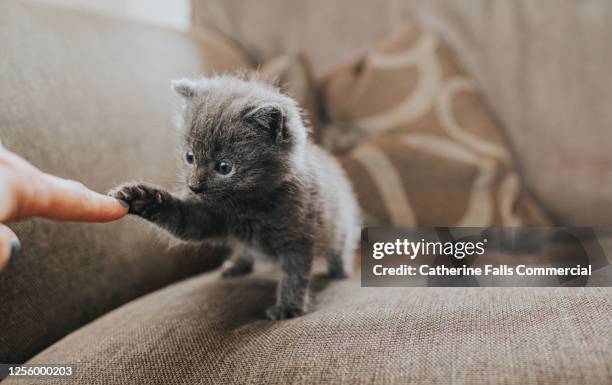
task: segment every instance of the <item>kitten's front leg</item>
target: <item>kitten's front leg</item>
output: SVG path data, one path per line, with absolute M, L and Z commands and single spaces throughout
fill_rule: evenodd
M 200 203 L 183 200 L 158 187 L 140 183 L 126 183 L 112 190 L 109 195 L 127 202 L 130 206 L 128 213 L 137 215 L 151 222 L 168 231 L 175 236 L 184 240 L 201 240 L 222 230 L 222 223 L 213 220 L 212 217 L 203 212 L 203 207 Z
M 308 287 L 312 263 L 312 255 L 307 251 L 306 253 L 292 254 L 286 254 L 280 258 L 283 275 L 278 287 L 277 300 L 276 304 L 270 307 L 266 311 L 267 317 L 273 320 L 281 320 L 300 316 L 306 311 L 306 307 L 308 296 Z

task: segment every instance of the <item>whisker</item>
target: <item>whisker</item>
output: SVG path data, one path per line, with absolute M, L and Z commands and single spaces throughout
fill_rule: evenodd
M 240 216 L 240 211 L 239 209 L 238 204 L 235 200 L 231 195 L 228 194 L 223 197 L 224 202 L 229 203 L 226 205 L 224 205 L 224 209 L 229 208 L 232 212 L 228 214 L 233 214 L 237 218 L 241 217 Z

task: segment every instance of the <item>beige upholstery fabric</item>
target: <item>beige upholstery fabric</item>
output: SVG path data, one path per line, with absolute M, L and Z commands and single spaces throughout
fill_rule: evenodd
M 46 381 L 50 384 L 69 383 L 98 384 L 114 383 L 131 384 L 421 384 L 609 384 L 612 379 L 612 319 L 612 293 L 610 288 L 359 288 L 359 280 L 329 281 L 319 275 L 313 282 L 313 310 L 302 317 L 286 321 L 269 321 L 264 318 L 265 309 L 274 299 L 276 281 L 266 274 L 223 281 L 215 271 L 182 282 L 139 299 L 110 313 L 68 336 L 32 359 L 30 363 L 77 364 L 76 380 Z M 6 385 L 20 383 L 7 380 Z
M 214 39 L 196 40 L 179 33 L 83 13 L 51 8 L 35 3 L 8 0 L 0 2 L 0 133 L 4 146 L 20 154 L 45 171 L 64 177 L 78 179 L 94 189 L 103 192 L 121 181 L 140 179 L 168 186 L 175 182 L 174 133 L 172 129 L 173 105 L 178 102 L 170 90 L 170 78 L 195 76 L 214 67 L 206 59 L 207 46 L 215 56 L 216 65 L 242 66 L 237 54 Z M 148 226 L 130 217 L 115 223 L 100 225 L 50 222 L 41 220 L 21 222 L 10 225 L 22 239 L 23 251 L 0 276 L 0 362 L 22 362 L 71 331 L 119 305 L 150 291 L 218 264 L 218 258 L 211 258 L 208 247 L 187 253 L 182 247 L 169 251 Z
M 258 68 L 258 72 L 263 79 L 278 87 L 285 93 L 294 98 L 302 109 L 302 116 L 313 133 L 320 132 L 319 110 L 316 91 L 316 85 L 310 62 L 306 56 L 302 54 L 287 54 L 280 55 L 268 61 L 262 66 Z
M 239 0 L 193 0 L 194 22 L 220 31 L 237 41 L 261 60 L 292 50 L 302 50 L 312 59 L 316 72 L 320 74 L 337 64 L 364 52 L 382 38 L 402 28 L 409 17 L 417 16 L 442 34 L 458 54 L 507 132 L 529 187 L 551 211 L 567 224 L 612 225 L 612 108 L 612 77 L 609 72 L 612 58 L 612 3 L 605 0 L 532 1 L 448 0 L 338 0 L 334 1 L 320 0 L 305 1 L 267 0 L 247 2 Z
M 321 93 L 326 116 L 334 123 L 322 130 L 324 144 L 350 132 L 359 134 L 361 138 L 351 152 L 339 158 L 352 181 L 368 224 L 404 226 L 540 226 L 548 223 L 538 206 L 524 190 L 502 133 L 484 104 L 474 83 L 457 61 L 454 54 L 440 37 L 415 22 L 409 22 L 403 30 L 383 40 L 366 54 L 331 70 L 321 81 Z M 345 130 L 336 130 L 336 124 L 343 126 Z

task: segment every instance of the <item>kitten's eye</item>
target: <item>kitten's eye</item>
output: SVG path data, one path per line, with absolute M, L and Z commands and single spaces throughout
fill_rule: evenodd
M 229 161 L 222 161 L 215 164 L 215 170 L 220 174 L 225 175 L 229 174 L 232 170 L 233 168 L 233 164 Z
M 184 155 L 185 164 L 186 163 L 190 165 L 194 163 L 195 159 L 194 155 L 191 151 L 187 151 Z

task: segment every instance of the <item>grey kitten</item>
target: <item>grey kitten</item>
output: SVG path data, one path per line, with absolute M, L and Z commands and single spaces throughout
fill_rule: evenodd
M 349 182 L 336 161 L 308 139 L 308 134 L 295 101 L 274 88 L 259 81 L 225 76 L 206 79 L 173 81 L 173 89 L 186 100 L 181 119 L 185 168 L 185 188 L 182 194 L 174 195 L 155 186 L 129 183 L 120 186 L 111 192 L 112 196 L 130 203 L 130 212 L 156 224 L 181 240 L 198 241 L 210 239 L 226 239 L 236 244 L 233 266 L 224 272 L 224 276 L 242 275 L 252 271 L 253 255 L 264 255 L 279 261 L 283 274 L 278 289 L 276 304 L 266 310 L 269 319 L 283 319 L 301 315 L 306 309 L 309 276 L 315 254 L 327 256 L 329 276 L 340 278 L 346 276 L 345 263 L 351 263 L 359 234 L 359 209 Z

